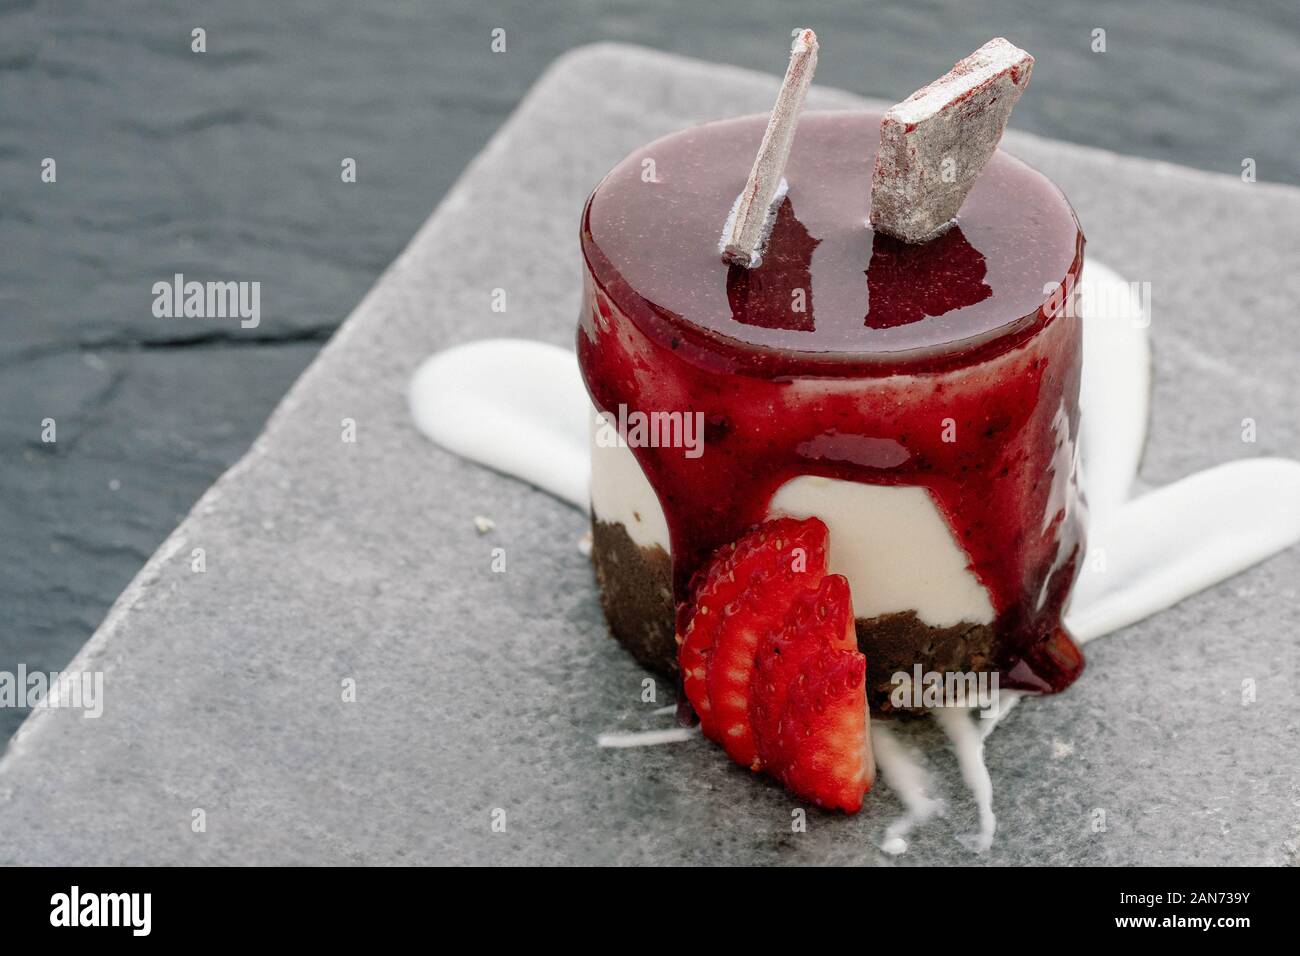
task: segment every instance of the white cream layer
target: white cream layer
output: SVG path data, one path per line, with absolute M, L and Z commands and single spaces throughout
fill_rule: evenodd
M 589 415 L 591 460 L 590 501 L 593 514 L 600 521 L 612 524 L 623 524 L 632 542 L 643 549 L 659 545 L 666 553 L 670 553 L 668 525 L 663 510 L 653 489 L 631 449 L 626 447 L 600 445 L 597 440 L 599 417 L 593 406 Z
M 775 492 L 767 516 L 820 517 L 830 530 L 829 569 L 849 579 L 856 617 L 869 618 L 891 613 L 913 611 L 924 624 L 947 628 L 963 622 L 986 624 L 994 619 L 994 610 L 988 594 L 969 568 L 969 562 L 927 489 L 913 486 L 879 486 L 806 475 L 793 478 Z M 597 416 L 593 409 L 591 435 L 591 507 L 597 520 L 624 525 L 631 540 L 641 548 L 657 545 L 670 552 L 668 525 L 657 497 L 630 448 L 599 445 L 595 439 Z

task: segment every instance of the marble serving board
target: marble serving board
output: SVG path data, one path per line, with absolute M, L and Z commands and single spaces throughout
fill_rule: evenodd
M 642 702 L 644 673 L 606 636 L 589 564 L 579 549 L 585 518 L 550 496 L 450 455 L 419 436 L 406 409 L 406 386 L 426 354 L 474 338 L 513 336 L 569 345 L 581 295 L 577 219 L 585 195 L 608 167 L 645 140 L 697 121 L 769 108 L 778 79 L 623 46 L 583 47 L 555 63 L 285 399 L 248 455 L 209 491 L 138 576 L 70 668 L 104 672 L 104 714 L 93 720 L 70 708 L 36 711 L 0 760 L 0 862 L 55 864 L 194 863 L 367 863 L 1296 864 L 1300 845 L 1300 554 L 1294 549 L 1088 648 L 1088 672 L 1066 695 L 1023 702 L 986 743 L 1000 826 L 991 850 L 975 855 L 957 837 L 976 828 L 975 810 L 942 735 L 931 729 L 913 734 L 948 813 L 912 834 L 907 854 L 889 857 L 878 848 L 900 801 L 882 784 L 856 818 L 810 812 L 806 832 L 791 832 L 793 797 L 726 761 L 708 741 L 614 751 L 596 746 L 599 733 L 661 726 L 671 687 Z M 1004 145 L 1054 178 L 1074 201 L 1095 256 L 1150 287 L 1155 386 L 1142 482 L 1158 486 L 1228 459 L 1300 453 L 1294 302 L 1300 299 L 1300 192 L 1009 133 Z M 814 87 L 811 107 L 853 107 L 866 100 Z M 493 290 L 507 290 L 507 310 L 493 311 Z M 1243 419 L 1253 420 L 1255 442 L 1243 441 Z M 355 442 L 343 441 L 345 418 L 355 423 Z

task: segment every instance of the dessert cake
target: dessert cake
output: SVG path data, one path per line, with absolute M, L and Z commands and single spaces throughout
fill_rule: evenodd
M 1070 205 L 1052 181 L 996 147 L 1000 124 L 961 189 L 940 198 L 961 214 L 908 209 L 908 157 L 968 158 L 952 140 L 952 103 L 977 114 L 997 108 L 999 82 L 1023 88 L 1033 59 L 997 40 L 1023 58 L 970 77 L 978 53 L 889 113 L 825 112 L 800 116 L 758 246 L 737 257 L 725 239 L 751 192 L 779 116 L 746 116 L 678 132 L 635 151 L 609 173 L 588 200 L 580 223 L 586 282 L 577 338 L 578 361 L 592 400 L 592 556 L 610 631 L 645 667 L 677 676 L 710 735 L 740 762 L 764 767 L 762 701 L 752 703 L 748 719 L 724 726 L 716 712 L 728 699 L 713 675 L 693 690 L 691 632 L 711 610 L 708 654 L 723 656 L 728 618 L 749 619 L 735 679 L 758 682 L 799 625 L 821 616 L 823 660 L 803 677 L 853 692 L 855 661 L 865 657 L 864 697 L 876 716 L 903 708 L 893 696 L 899 672 L 994 672 L 1007 689 L 1058 692 L 1079 676 L 1084 660 L 1061 623 L 1082 550 L 1083 517 L 1075 478 L 1081 331 L 1075 306 L 1085 238 Z M 901 126 L 898 110 L 928 96 L 947 126 L 938 139 L 924 140 L 927 117 L 914 106 Z M 794 540 L 814 571 L 792 586 L 783 561 Z M 890 228 L 882 215 L 887 200 L 910 230 Z M 851 622 L 848 646 L 835 634 L 841 614 Z M 857 808 L 831 796 L 825 804 Z

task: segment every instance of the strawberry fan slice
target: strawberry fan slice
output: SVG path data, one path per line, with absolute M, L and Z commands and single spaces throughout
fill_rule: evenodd
M 781 519 L 767 522 L 733 544 L 720 549 L 696 577 L 679 653 L 685 692 L 700 718 L 703 734 L 723 746 L 734 761 L 755 770 L 766 770 L 796 793 L 824 807 L 857 811 L 875 773 L 868 738 L 865 693 L 865 660 L 857 649 L 849 587 L 843 576 L 826 574 L 827 529 L 819 519 Z

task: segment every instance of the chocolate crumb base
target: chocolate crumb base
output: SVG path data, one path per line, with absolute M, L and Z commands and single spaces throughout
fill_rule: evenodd
M 646 668 L 675 679 L 678 668 L 674 626 L 675 615 L 671 588 L 671 558 L 661 546 L 641 547 L 633 541 L 622 524 L 593 520 L 592 558 L 605 614 L 612 635 Z M 919 714 L 917 709 L 894 706 L 892 676 L 899 671 L 910 674 L 918 662 L 924 671 L 944 673 L 993 671 L 994 628 L 968 622 L 945 628 L 927 626 L 911 611 L 855 620 L 858 643 L 867 660 L 867 696 L 872 713 L 879 716 L 907 716 Z
M 592 520 L 592 558 L 603 608 L 611 633 L 642 666 L 674 679 L 678 671 L 674 607 L 671 585 L 671 558 L 661 546 L 643 547 L 632 541 L 623 524 Z
M 993 661 L 994 632 L 992 626 L 964 622 L 951 627 L 939 628 L 924 624 L 913 611 L 855 620 L 858 644 L 867 661 L 866 688 L 872 714 L 901 716 L 903 711 L 918 714 L 917 708 L 896 707 L 891 697 L 894 690 L 893 675 L 901 671 L 912 676 L 915 665 L 919 663 L 923 672 L 952 673 L 976 673 L 996 670 Z

